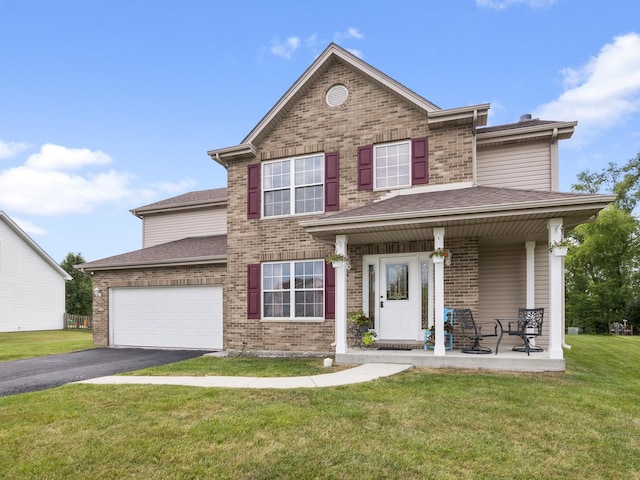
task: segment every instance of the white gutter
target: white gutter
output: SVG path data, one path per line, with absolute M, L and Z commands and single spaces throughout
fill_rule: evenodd
M 214 161 L 227 169 L 229 164 L 228 160 L 236 159 L 249 158 L 255 157 L 256 151 L 255 147 L 252 144 L 244 143 L 236 146 L 212 150 L 208 151 L 207 153 L 212 159 Z
M 548 124 L 543 124 L 526 127 L 509 128 L 486 132 L 478 132 L 478 142 L 481 146 L 486 143 L 490 144 L 502 140 L 515 140 L 532 139 L 540 137 L 551 137 L 555 134 L 556 136 L 567 135 L 571 135 L 578 122 L 575 121 L 571 122 L 559 122 Z
M 435 111 L 428 114 L 428 123 L 431 128 L 436 127 L 438 124 L 452 121 L 469 120 L 474 120 L 478 123 L 486 124 L 486 120 L 488 116 L 489 103 L 481 104 L 444 110 Z M 485 112 L 479 116 L 477 112 Z
M 172 260 L 160 261 L 151 261 L 125 262 L 111 265 L 107 264 L 101 264 L 86 266 L 78 265 L 73 267 L 83 272 L 105 271 L 112 270 L 121 270 L 142 267 L 157 267 L 197 265 L 204 264 L 219 264 L 227 262 L 227 255 L 219 256 L 199 257 L 190 257 Z
M 145 215 L 167 212 L 172 212 L 184 210 L 191 210 L 199 208 L 207 208 L 217 206 L 224 206 L 228 203 L 226 198 L 222 200 L 201 202 L 203 201 L 186 202 L 181 204 L 168 205 L 163 207 L 148 209 L 142 208 L 129 210 L 133 215 L 139 218 L 144 218 Z

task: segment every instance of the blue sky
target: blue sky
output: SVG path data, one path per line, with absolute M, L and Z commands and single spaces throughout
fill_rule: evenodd
M 128 210 L 185 192 L 226 186 L 226 172 L 206 155 L 207 150 L 237 145 L 332 40 L 444 109 L 490 102 L 489 125 L 511 123 L 527 112 L 544 119 L 580 122 L 572 140 L 561 142 L 561 190 L 569 190 L 580 170 L 599 170 L 609 162 L 623 164 L 640 152 L 640 3 L 635 0 L 564 0 L 336 1 L 98 0 L 0 0 L 0 207 L 59 263 L 68 252 L 79 252 L 89 261 L 141 248 L 141 222 Z

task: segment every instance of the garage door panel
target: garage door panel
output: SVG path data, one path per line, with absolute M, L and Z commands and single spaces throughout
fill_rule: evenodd
M 111 292 L 110 310 L 112 344 L 120 346 L 138 346 L 180 348 L 222 349 L 222 288 L 217 286 L 181 287 L 113 288 Z

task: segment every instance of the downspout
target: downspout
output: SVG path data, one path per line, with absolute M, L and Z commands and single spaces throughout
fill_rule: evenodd
M 478 112 L 474 109 L 473 115 L 472 136 L 472 182 L 474 186 L 477 185 L 477 175 L 476 171 L 477 167 L 476 162 L 476 138 L 477 118 Z
M 550 150 L 551 174 L 551 191 L 559 191 L 559 170 L 558 147 L 558 129 L 556 126 L 553 130 L 551 141 Z
M 563 274 L 562 283 L 562 341 L 562 348 L 570 351 L 572 347 L 566 343 L 566 320 L 565 316 L 566 308 L 566 298 L 565 294 L 566 290 L 565 283 L 566 279 Z M 564 258 L 563 260 L 563 267 L 564 265 Z

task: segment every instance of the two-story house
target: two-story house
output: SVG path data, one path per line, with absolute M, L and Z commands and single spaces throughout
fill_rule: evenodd
M 222 285 L 221 342 L 209 347 L 276 354 L 335 354 L 337 360 L 348 361 L 347 311 L 362 309 L 373 318 L 380 343 L 416 345 L 422 342 L 426 326 L 436 324 L 435 357 L 446 357 L 443 334 L 444 308 L 471 308 L 478 321 L 514 316 L 519 307 L 545 307 L 544 335 L 537 340 L 555 369 L 563 369 L 564 275 L 563 258 L 549 253 L 548 244 L 562 239 L 565 231 L 593 218 L 614 197 L 558 192 L 558 141 L 571 138 L 576 122 L 538 120 L 525 116 L 513 124 L 487 127 L 488 103 L 443 110 L 335 44 L 330 44 L 239 145 L 208 151 L 209 156 L 227 169 L 226 232 L 206 229 L 199 234 L 225 241 L 226 251 L 209 247 L 190 257 L 194 263 L 184 264 L 173 258 L 156 259 L 157 263 L 125 262 L 127 255 L 139 257 L 148 249 L 169 248 L 163 243 L 129 254 L 83 265 L 103 293 L 94 306 L 97 345 L 120 344 L 117 297 L 135 288 Z M 184 215 L 172 205 L 142 207 L 133 213 L 144 215 L 145 242 L 149 234 L 158 241 L 193 242 L 198 239 L 186 224 L 165 238 L 161 219 L 146 234 L 152 213 Z M 180 311 L 173 312 L 175 325 L 190 323 L 192 305 L 182 302 Z M 430 255 L 436 248 L 450 251 L 450 265 L 436 262 Z M 349 260 L 333 266 L 324 259 L 334 251 L 348 256 Z M 154 330 L 152 317 L 140 328 Z M 206 253 L 220 255 L 205 262 Z M 146 335 L 132 327 L 131 335 Z

